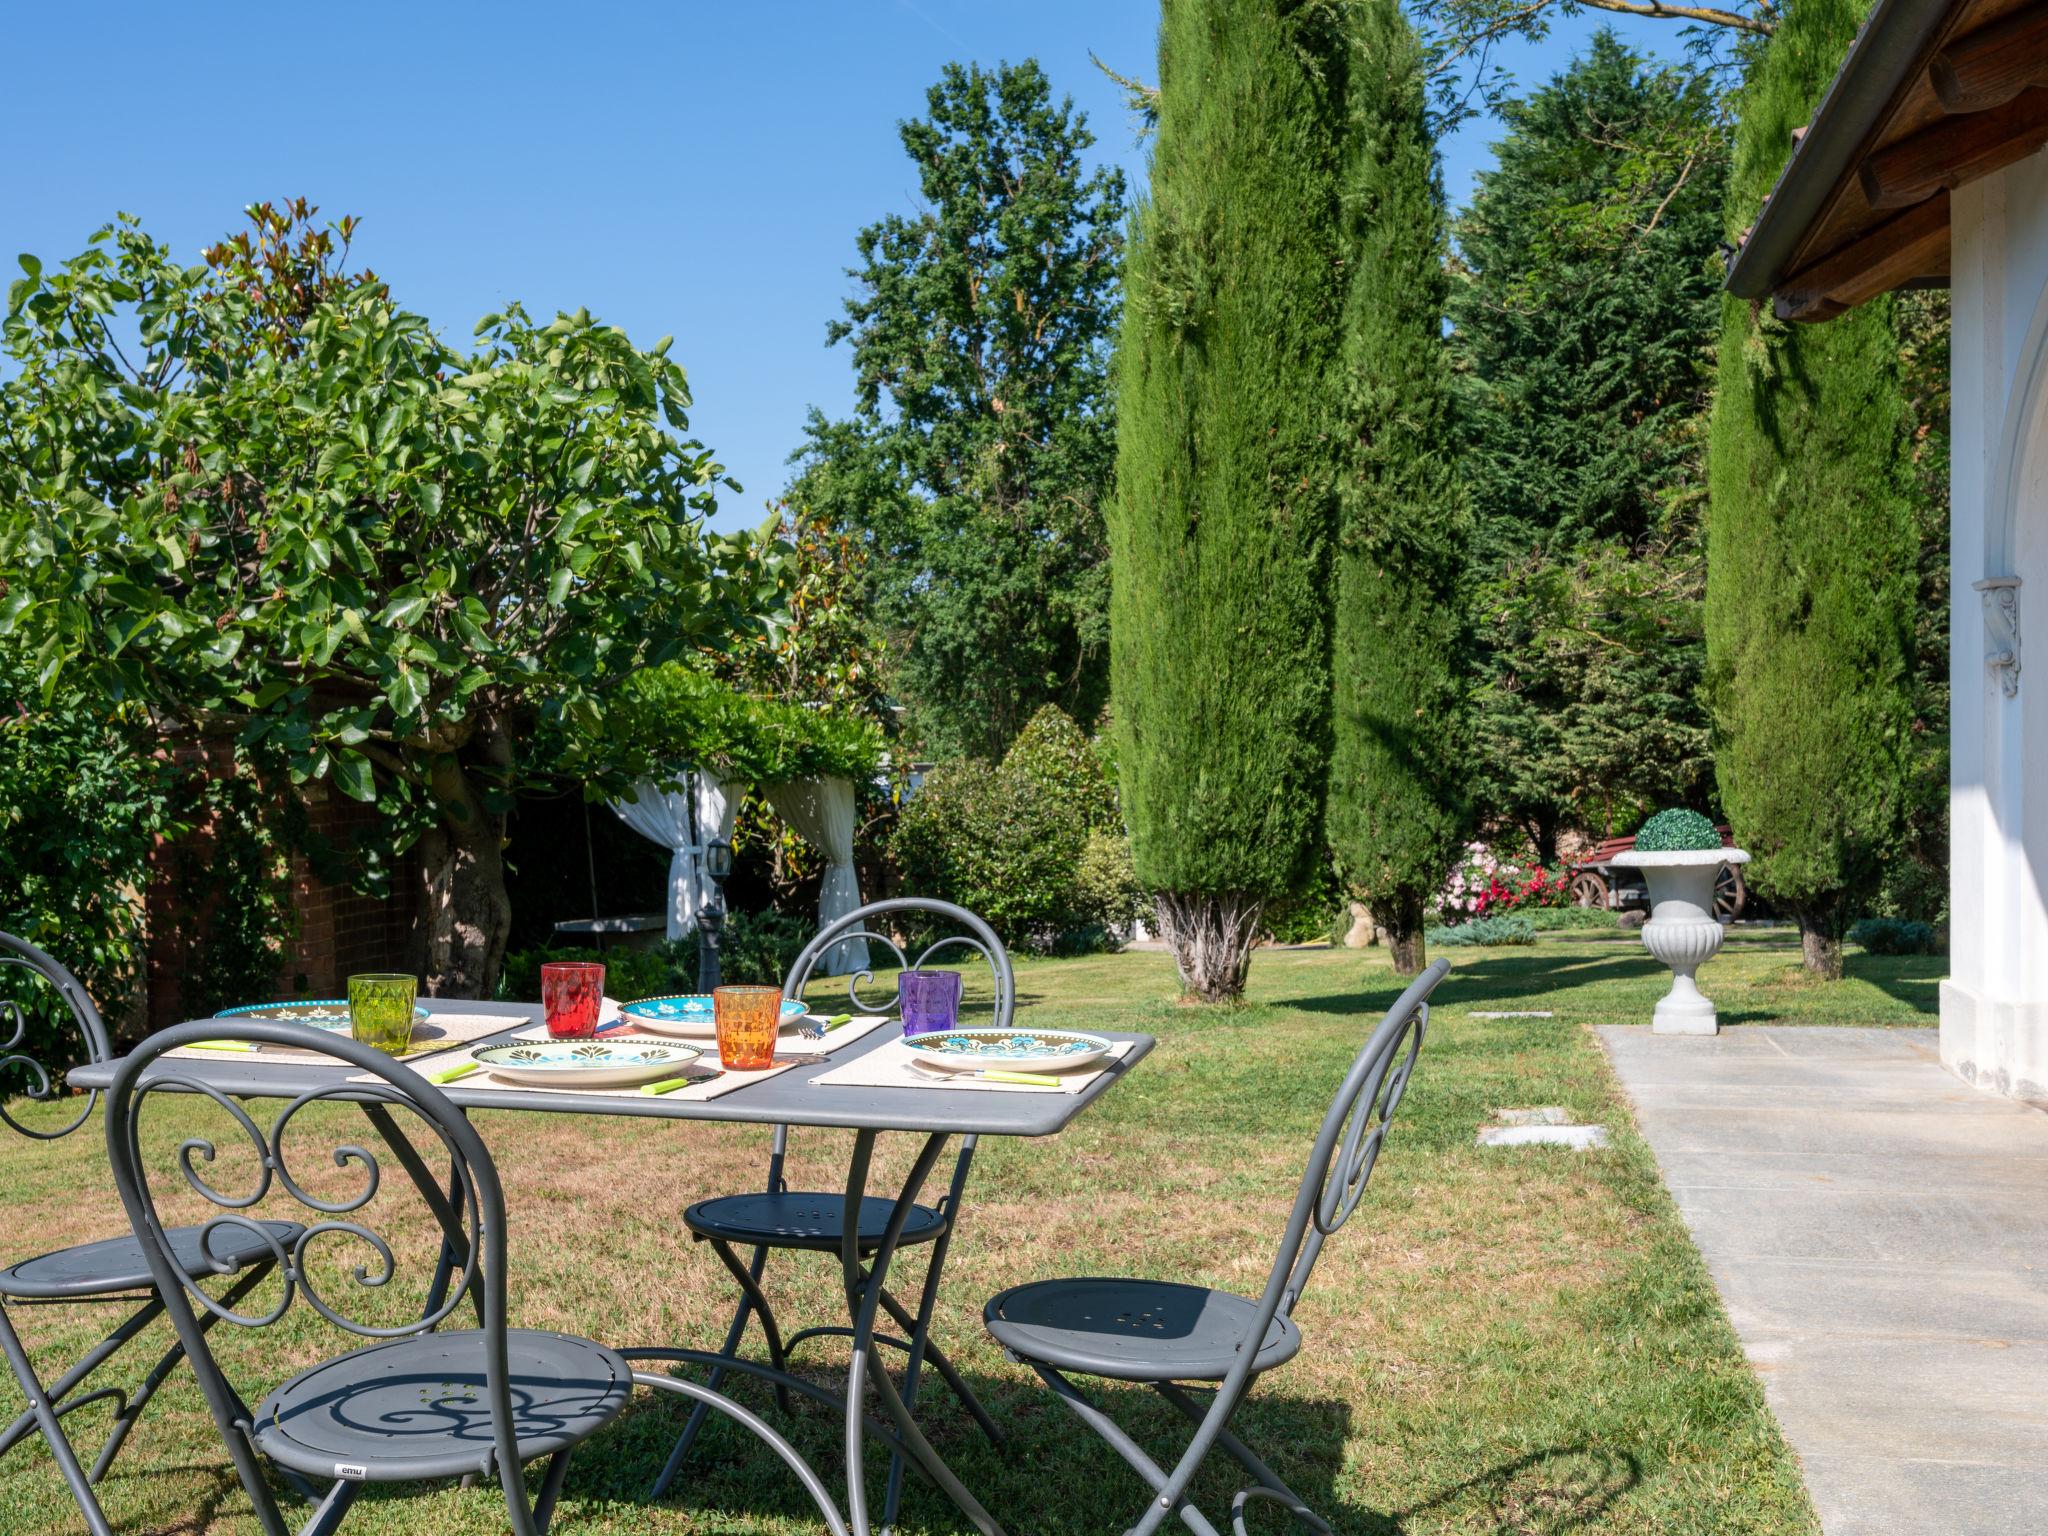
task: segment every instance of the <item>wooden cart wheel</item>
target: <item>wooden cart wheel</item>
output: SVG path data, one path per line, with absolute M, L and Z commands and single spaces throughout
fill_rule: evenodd
M 1610 889 L 1607 880 L 1595 870 L 1583 869 L 1573 875 L 1570 882 L 1570 892 L 1574 904 L 1583 907 L 1606 909 L 1610 903 Z
M 1739 866 L 1723 864 L 1718 871 L 1715 886 L 1715 915 L 1722 923 L 1731 923 L 1740 915 L 1746 902 L 1746 887 Z

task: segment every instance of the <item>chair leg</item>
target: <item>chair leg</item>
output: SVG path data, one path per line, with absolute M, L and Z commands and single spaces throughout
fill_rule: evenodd
M 61 1426 L 59 1413 L 44 1391 L 4 1308 L 0 1308 L 0 1346 L 29 1401 L 29 1409 L 73 1494 L 91 1536 L 112 1536 L 111 1528 Z
M 707 1401 L 696 1399 L 682 1432 L 650 1491 L 650 1498 L 656 1500 L 664 1497 L 681 1468 L 712 1410 Z M 759 1290 L 759 1277 L 765 1267 L 767 1250 L 759 1247 L 748 1270 L 750 1285 L 741 1287 L 743 1294 L 719 1353 L 722 1358 L 734 1358 L 744 1337 L 747 1321 L 753 1309 L 752 1295 Z M 712 1369 L 709 1379 L 709 1390 L 717 1393 L 726 1375 L 724 1365 Z M 787 1412 L 788 1399 L 786 1389 L 775 1382 L 779 1402 Z
M 771 1365 L 779 1371 L 786 1370 L 786 1354 L 779 1325 L 753 1267 L 741 1263 L 729 1244 L 712 1238 L 711 1245 L 740 1286 L 748 1302 L 759 1317 L 769 1352 Z M 786 1390 L 777 1386 L 777 1405 L 785 1414 L 793 1410 Z M 756 1251 L 765 1255 L 765 1249 Z
M 125 1401 L 114 1422 L 90 1473 L 90 1481 L 96 1485 L 103 1479 L 136 1422 L 156 1392 L 184 1358 L 184 1348 L 181 1342 L 174 1342 L 145 1377 L 137 1391 Z M 231 1309 L 275 1268 L 271 1262 L 265 1261 L 251 1268 L 250 1272 L 224 1294 L 220 1304 Z M 203 1337 L 220 1319 L 210 1310 L 199 1319 L 199 1331 Z M 159 1302 L 153 1301 L 136 1316 L 152 1318 L 162 1310 Z
M 329 1489 L 309 1520 L 301 1529 L 299 1536 L 332 1536 L 361 1491 L 363 1484 L 352 1481 L 337 1481 Z
M 1322 1536 L 1331 1536 L 1331 1527 L 1258 1456 L 1225 1426 L 1216 1431 L 1216 1442 L 1257 1480 L 1262 1488 L 1242 1490 L 1233 1501 L 1233 1525 L 1243 1531 L 1242 1508 L 1249 1498 L 1265 1498 L 1281 1504 L 1301 1523 Z M 1206 1410 L 1191 1392 L 1171 1383 L 1154 1383 L 1155 1389 L 1192 1422 L 1199 1425 L 1206 1415 Z
M 1058 1371 L 1039 1362 L 1025 1361 L 1081 1421 L 1097 1433 L 1142 1478 L 1156 1491 L 1165 1489 L 1170 1477 L 1114 1420 L 1091 1402 Z M 1178 1505 L 1179 1516 L 1197 1536 L 1220 1536 L 1216 1528 L 1202 1512 L 1184 1498 Z M 1154 1511 L 1149 1508 L 1134 1529 L 1153 1521 Z
M 551 1457 L 532 1510 L 532 1519 L 539 1536 L 546 1536 L 558 1500 L 564 1484 L 573 1448 L 564 1448 Z
M 925 1357 L 967 1409 L 991 1444 L 999 1449 L 1005 1446 L 1007 1437 L 937 1342 L 929 1337 L 929 1319 L 926 1320 Z M 899 1300 L 885 1289 L 882 1296 L 882 1303 L 900 1327 L 910 1331 L 913 1322 Z

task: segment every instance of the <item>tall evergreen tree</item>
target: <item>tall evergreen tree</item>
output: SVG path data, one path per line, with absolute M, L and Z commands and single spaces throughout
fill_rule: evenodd
M 1134 227 L 1120 357 L 1117 492 L 1112 514 L 1112 668 L 1120 782 L 1138 879 L 1154 892 L 1160 923 L 1189 994 L 1214 1001 L 1241 993 L 1263 903 L 1289 888 L 1320 848 L 1330 709 L 1328 570 L 1337 448 L 1332 393 L 1344 302 L 1337 190 L 1348 42 L 1342 0 L 1165 0 L 1160 36 L 1159 112 L 1148 199 Z
M 899 127 L 926 206 L 916 216 L 891 215 L 860 232 L 856 293 L 827 339 L 849 343 L 858 378 L 856 414 L 837 423 L 813 412 L 790 498 L 861 534 L 871 545 L 872 602 L 896 660 L 892 681 L 908 707 L 910 729 L 927 752 L 995 757 L 1046 702 L 1087 723 L 1101 711 L 1107 684 L 1107 576 L 1103 508 L 1113 481 L 1115 427 L 1107 377 L 1126 210 L 1122 172 L 1083 164 L 1094 138 L 1068 98 L 1056 102 L 1037 62 L 1013 66 L 950 65 L 928 95 L 928 115 Z
M 1789 328 L 1760 306 L 1725 300 L 1718 391 L 1712 424 L 1706 629 L 1717 782 L 1736 837 L 1755 854 L 1754 883 L 1798 916 L 1808 967 L 1826 976 L 1840 975 L 1840 939 L 1855 902 L 1870 899 L 1882 862 L 1894 846 L 1907 796 L 1917 532 L 1911 499 L 1907 428 L 1894 300 L 1882 298 L 1830 322 Z M 1788 11 L 1744 91 L 1726 221 L 1731 236 L 1751 223 L 1780 170 L 1795 127 L 1806 122 L 1845 54 L 1865 10 L 1861 0 L 1804 0 Z
M 1705 439 L 1715 329 L 1720 320 L 1718 261 L 1729 145 L 1725 113 L 1711 78 L 1690 66 L 1652 66 L 1603 30 L 1585 55 L 1528 98 L 1503 108 L 1507 132 L 1456 231 L 1460 257 L 1450 307 L 1477 527 L 1472 602 L 1480 618 L 1475 798 L 1525 833 L 1548 864 L 1565 826 L 1624 829 L 1655 804 L 1711 805 L 1711 767 L 1704 707 L 1696 697 L 1703 666 Z
M 1339 437 L 1353 455 L 1340 478 L 1333 637 L 1333 744 L 1327 826 L 1340 873 L 1390 933 L 1396 973 L 1422 969 L 1424 912 L 1458 849 L 1466 818 L 1458 787 L 1464 766 L 1465 703 L 1458 595 L 1467 529 L 1466 497 L 1452 456 L 1446 351 L 1443 338 L 1445 217 L 1434 149 L 1426 126 L 1422 54 L 1396 0 L 1363 0 L 1352 9 L 1353 43 L 1341 188 L 1346 281 Z

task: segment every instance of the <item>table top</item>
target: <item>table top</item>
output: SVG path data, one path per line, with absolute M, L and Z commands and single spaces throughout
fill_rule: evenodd
M 814 1083 L 815 1078 L 902 1034 L 893 1021 L 838 1050 L 711 1100 L 683 1101 L 664 1096 L 513 1092 L 461 1079 L 439 1088 L 457 1107 L 848 1128 L 1032 1137 L 1057 1134 L 1147 1055 L 1155 1043 L 1151 1035 L 1097 1030 L 1110 1039 L 1132 1042 L 1131 1048 L 1078 1093 L 999 1092 L 942 1086 L 899 1088 Z M 144 1082 L 168 1072 L 197 1079 L 233 1098 L 289 1098 L 328 1087 L 357 1073 L 353 1066 L 227 1056 L 220 1060 L 160 1059 L 145 1073 Z M 469 1015 L 504 1014 L 505 1031 L 471 1043 L 473 1047 L 504 1042 L 516 1031 L 543 1022 L 540 1005 L 425 999 L 425 1008 Z M 70 1085 L 83 1091 L 110 1086 L 117 1062 L 78 1066 L 67 1075 Z

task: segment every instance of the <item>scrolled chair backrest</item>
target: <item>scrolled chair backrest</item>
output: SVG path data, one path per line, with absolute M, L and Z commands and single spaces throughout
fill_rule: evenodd
M 1416 978 L 1387 1011 L 1351 1064 L 1319 1128 L 1269 1284 L 1263 1328 L 1274 1312 L 1289 1313 L 1306 1285 L 1325 1242 L 1351 1217 L 1367 1187 L 1393 1116 L 1404 1097 L 1427 1032 L 1430 996 L 1451 967 L 1440 958 Z
M 112 1056 L 106 1028 L 87 990 L 68 969 L 33 943 L 0 931 L 0 1122 L 16 1133 L 37 1140 L 56 1140 L 79 1128 L 89 1118 L 99 1095 L 89 1092 L 75 1113 L 50 1125 L 28 1125 L 10 1114 L 7 1101 L 16 1095 L 41 1104 L 60 1099 L 62 1072 L 81 1061 L 100 1062 Z
M 258 1328 L 276 1323 L 300 1297 L 327 1322 L 366 1341 L 406 1338 L 432 1330 L 469 1297 L 482 1316 L 487 1401 L 493 1414 L 497 1466 L 517 1476 L 506 1340 L 504 1197 L 490 1154 L 460 1111 L 436 1088 L 401 1062 L 345 1036 L 284 1023 L 218 1019 L 177 1026 L 149 1037 L 122 1061 L 108 1090 L 106 1129 L 115 1182 L 167 1310 L 218 1416 L 235 1402 L 198 1326 L 201 1312 L 223 1323 Z M 203 1168 L 214 1164 L 222 1151 L 209 1136 L 189 1135 L 176 1146 L 175 1162 L 182 1184 L 220 1212 L 199 1224 L 201 1253 L 216 1259 L 227 1234 L 256 1240 L 280 1277 L 276 1301 L 241 1312 L 213 1296 L 176 1261 L 143 1151 L 142 1117 L 146 1105 L 170 1115 L 200 1099 L 227 1113 L 256 1160 L 245 1187 L 221 1189 Z M 430 1208 L 451 1258 L 445 1297 L 421 1317 L 397 1325 L 362 1321 L 307 1273 L 309 1256 L 331 1243 L 352 1242 L 364 1251 L 352 1270 L 354 1285 L 373 1293 L 392 1283 L 399 1266 L 390 1242 L 360 1218 L 390 1180 L 373 1139 L 398 1166 L 389 1173 Z M 234 1042 L 320 1053 L 342 1069 L 335 1081 L 289 1100 L 264 1130 L 242 1105 L 168 1052 L 201 1042 Z M 331 1143 L 326 1156 L 352 1188 L 333 1197 L 306 1188 L 286 1140 L 302 1113 L 315 1105 L 353 1106 L 364 1114 L 363 1136 Z M 278 1215 L 299 1228 L 287 1241 L 253 1212 L 273 1195 L 283 1197 Z M 446 1176 L 420 1155 L 415 1135 L 446 1153 Z M 223 1277 L 236 1266 L 218 1263 Z
M 977 955 L 988 966 L 993 988 L 993 1028 L 1008 1028 L 1014 1020 L 1016 992 L 1013 971 L 1005 947 L 985 921 L 967 908 L 930 898 L 905 897 L 876 901 L 851 911 L 820 930 L 799 955 L 785 979 L 783 997 L 801 1001 L 815 971 L 831 950 L 855 938 L 882 946 L 895 957 L 899 969 L 923 969 L 935 957 L 951 962 Z M 873 983 L 873 954 L 868 965 L 850 974 L 847 991 L 857 1013 L 895 1015 L 900 1011 L 900 997 L 876 1000 L 861 996 L 860 986 Z M 876 920 L 891 916 L 908 917 L 939 932 L 939 938 L 921 937 L 915 944 L 900 944 L 894 936 L 876 930 Z

